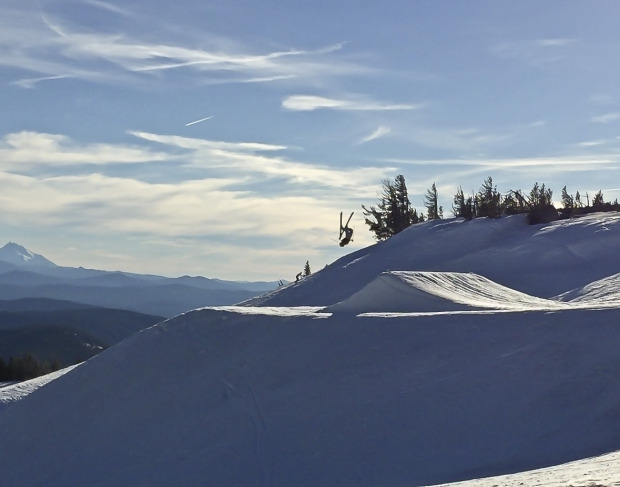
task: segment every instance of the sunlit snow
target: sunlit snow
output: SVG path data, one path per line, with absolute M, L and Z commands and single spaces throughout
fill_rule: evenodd
M 260 298 L 235 306 L 195 309 L 140 332 L 21 399 L 14 397 L 0 413 L 2 485 L 126 485 L 361 486 L 432 485 L 460 481 L 464 487 L 535 485 L 612 485 L 619 482 L 620 420 L 620 298 L 617 290 L 620 272 L 620 216 L 607 214 L 530 227 L 520 218 L 472 221 L 448 220 L 416 225 L 387 241 L 349 255 L 314 274 Z

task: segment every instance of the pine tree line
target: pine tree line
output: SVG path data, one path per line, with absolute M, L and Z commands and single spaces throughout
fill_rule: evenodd
M 62 365 L 56 360 L 51 363 L 45 362 L 39 362 L 36 358 L 29 354 L 16 357 L 10 357 L 8 362 L 0 357 L 0 381 L 22 381 L 27 380 L 41 376 L 61 369 Z
M 620 211 L 620 205 L 617 199 L 612 203 L 604 201 L 602 190 L 595 194 L 591 204 L 587 192 L 585 204 L 579 192 L 574 195 L 569 194 L 565 185 L 561 195 L 562 209 L 555 209 L 552 198 L 553 192 L 543 184 L 535 183 L 529 193 L 525 193 L 521 190 L 511 190 L 501 195 L 490 176 L 484 180 L 478 192 L 466 195 L 460 186 L 453 198 L 452 212 L 455 217 L 470 220 L 483 217 L 498 218 L 503 215 L 526 213 L 530 224 L 544 223 L 563 218 L 568 218 L 594 212 L 607 211 Z M 410 202 L 404 176 L 399 175 L 393 180 L 384 180 L 382 184 L 383 188 L 377 205 L 368 208 L 362 205 L 366 223 L 379 241 L 387 239 L 411 225 L 429 220 L 443 218 L 443 208 L 438 205 L 438 192 L 434 182 L 424 197 L 424 205 L 427 211 L 426 219 L 423 213 L 418 214 Z

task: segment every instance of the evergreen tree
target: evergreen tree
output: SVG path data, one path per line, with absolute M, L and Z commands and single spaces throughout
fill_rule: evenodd
M 537 181 L 534 186 L 530 192 L 529 198 L 529 202 L 530 210 L 532 209 L 543 208 L 552 205 L 552 190 L 549 188 L 545 188 L 545 183 L 540 186 Z
M 603 195 L 601 190 L 595 194 L 592 204 L 592 208 L 596 210 L 602 210 L 605 206 Z
M 16 357 L 10 357 L 8 362 L 0 357 L 0 381 L 22 381 L 30 379 L 53 372 L 62 368 L 62 364 L 58 360 L 54 360 L 50 365 L 48 362 L 40 362 L 33 356 L 29 354 Z
M 561 194 L 561 198 L 563 209 L 561 210 L 561 214 L 563 218 L 568 218 L 574 215 L 576 211 L 577 206 L 576 205 L 576 200 L 573 196 L 569 194 L 565 186 L 563 186 Z
M 502 205 L 505 212 L 509 215 L 513 214 L 526 213 L 529 208 L 529 204 L 527 200 L 523 195 L 521 190 L 510 190 L 504 198 L 503 205 Z
M 476 196 L 476 216 L 482 217 L 499 218 L 501 214 L 501 196 L 497 190 L 496 186 L 493 185 L 492 177 L 489 176 L 483 183 L 483 184 Z
M 575 198 L 567 192 L 567 189 L 565 185 L 562 189 L 561 198 L 563 207 L 568 210 L 572 210 L 575 206 Z
M 474 215 L 473 202 L 473 198 L 470 196 L 466 198 L 462 189 L 462 187 L 459 187 L 456 194 L 454 196 L 452 210 L 454 216 L 458 218 L 460 217 L 469 220 L 473 219 Z
M 304 267 L 303 276 L 305 277 L 311 275 L 311 269 L 309 263 L 309 261 L 306 261 L 306 263 Z
M 427 209 L 427 220 L 441 219 L 443 216 L 443 212 L 442 208 L 438 204 L 438 195 L 435 183 L 433 181 L 431 188 L 427 192 L 424 199 L 424 204 Z
M 0 381 L 6 381 L 10 380 L 10 378 L 8 368 L 6 363 L 3 358 L 0 357 Z
M 579 191 L 577 191 L 575 197 L 575 206 L 578 208 L 582 208 L 583 206 L 583 202 L 582 204 L 581 197 Z
M 546 188 L 544 184 L 540 185 L 536 182 L 529 195 L 529 205 L 530 209 L 528 215 L 528 220 L 530 224 L 547 223 L 558 219 L 559 217 L 558 212 L 552 204 L 552 196 L 553 192 L 550 188 Z
M 398 233 L 411 225 L 421 220 L 416 211 L 411 205 L 409 198 L 404 176 L 398 175 L 394 181 L 388 180 L 383 180 L 383 190 L 377 205 L 367 208 L 362 204 L 365 217 L 365 221 L 371 231 L 375 234 L 375 238 L 380 241 L 388 238 Z

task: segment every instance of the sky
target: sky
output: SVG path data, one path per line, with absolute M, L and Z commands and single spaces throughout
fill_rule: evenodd
M 412 203 L 423 212 L 425 192 L 435 183 L 447 218 L 458 187 L 475 193 L 489 175 L 502 194 L 512 189 L 530 190 L 536 181 L 551 188 L 557 201 L 562 189 L 590 196 L 601 190 L 607 202 L 620 197 L 620 184 L 615 178 L 620 164 L 620 70 L 620 34 L 616 25 L 620 4 L 614 1 L 458 0 L 327 1 L 275 0 L 204 1 L 0 0 L 0 184 L 0 243 L 14 241 L 60 265 L 176 276 L 197 275 L 235 280 L 293 279 L 307 261 L 315 272 L 350 251 L 373 244 L 360 206 L 377 204 L 382 181 L 404 174 Z M 354 240 L 347 248 L 338 247 L 339 212 L 353 215 Z

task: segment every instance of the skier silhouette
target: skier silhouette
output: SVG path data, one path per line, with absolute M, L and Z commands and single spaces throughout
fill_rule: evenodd
M 348 225 L 354 213 L 352 212 L 347 221 L 344 227 L 342 223 L 343 215 L 341 211 L 340 216 L 340 236 L 339 238 L 340 240 L 339 244 L 342 248 L 351 242 L 353 234 L 353 230 Z M 343 237 L 344 234 L 344 239 Z
M 353 233 L 353 229 L 352 229 L 348 227 L 344 227 L 343 231 L 345 235 L 342 239 L 339 244 L 342 247 L 346 246 L 351 240 L 352 238 Z

